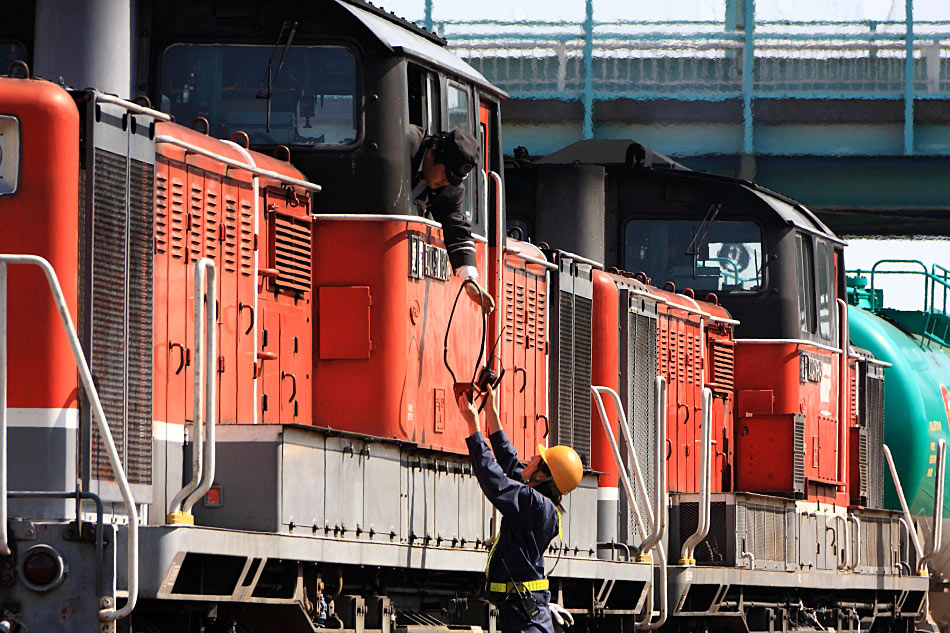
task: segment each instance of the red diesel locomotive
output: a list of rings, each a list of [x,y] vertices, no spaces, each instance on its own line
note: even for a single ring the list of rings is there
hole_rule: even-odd
[[[30,78],[22,63],[0,80],[0,254],[0,331],[3,539],[0,549],[0,624],[12,631],[312,631],[321,627],[390,632],[475,627],[494,632],[497,610],[481,599],[486,553],[499,521],[473,478],[452,390],[487,365],[501,372],[502,424],[524,458],[540,444],[571,444],[588,466],[580,487],[567,498],[563,535],[548,552],[553,599],[575,613],[577,630],[911,630],[928,587],[906,523],[880,506],[872,456],[880,452],[880,417],[859,402],[881,379],[874,359],[849,346],[834,306],[842,288],[841,243],[798,203],[741,182],[622,163],[611,175],[663,195],[618,197],[634,209],[691,196],[678,213],[653,213],[621,261],[603,249],[603,217],[606,167],[562,167],[530,203],[505,194],[506,179],[541,178],[541,171],[503,172],[499,89],[448,52],[439,38],[359,0],[330,0],[311,4],[204,1],[132,3],[133,18],[149,28],[124,35],[141,64],[127,77],[155,106]],[[488,317],[464,296],[449,266],[440,225],[416,213],[409,198],[408,126],[471,131],[483,144],[482,162],[466,184],[480,277],[498,306]],[[61,34],[37,4],[35,36],[17,38],[19,25],[6,26],[14,55],[33,59]],[[807,334],[776,337],[762,322],[787,326],[800,281],[816,275],[802,306]],[[57,73],[76,86],[107,60],[67,61]],[[563,251],[506,235],[515,226]],[[47,260],[62,292],[50,294],[40,259]],[[683,228],[699,207],[699,231]]]

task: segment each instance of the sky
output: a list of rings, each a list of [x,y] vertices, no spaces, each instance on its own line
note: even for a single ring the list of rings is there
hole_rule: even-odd
[[[434,20],[473,20],[477,19],[514,20],[567,20],[580,22],[584,20],[585,0],[432,0]],[[757,0],[756,5],[757,18],[763,20],[904,20],[906,0]],[[659,20],[722,20],[726,0],[668,0],[664,2],[632,2],[628,0],[594,0],[594,19],[600,21],[621,19],[650,21]],[[914,0],[914,20],[950,20],[950,0]],[[425,12],[425,0],[375,0],[375,4],[382,4],[386,9],[413,20],[422,20]]]

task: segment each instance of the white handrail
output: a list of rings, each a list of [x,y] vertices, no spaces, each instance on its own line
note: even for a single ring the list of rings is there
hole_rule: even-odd
[[[645,550],[656,548],[659,577],[658,583],[660,594],[660,610],[658,619],[652,622],[652,605],[649,609],[647,620],[636,623],[636,628],[643,630],[655,630],[661,628],[666,622],[668,610],[668,584],[667,579],[668,559],[662,539],[665,535],[668,512],[667,461],[665,452],[667,429],[667,385],[665,377],[657,376],[654,381],[654,410],[656,422],[656,452],[657,462],[655,472],[655,500],[656,506],[655,515],[657,519],[653,532],[640,546]]]
[[[918,569],[925,569],[927,564],[940,550],[942,543],[942,515],[945,483],[946,443],[945,439],[939,439],[938,444],[936,475],[936,486],[934,503],[932,537],[930,550],[921,558],[918,565]]]
[[[861,543],[861,520],[854,514],[848,514],[848,520],[854,523],[855,528],[855,532],[854,536],[851,540],[851,545],[854,549],[854,555],[850,565],[849,569],[853,571],[860,565]]]
[[[699,519],[696,531],[686,539],[682,547],[680,564],[695,564],[694,549],[708,534],[710,518],[711,494],[710,488],[711,446],[712,391],[708,388],[704,388],[702,396],[702,422],[703,428],[700,463],[700,496]]]
[[[915,529],[913,529],[914,523],[908,507],[899,476],[896,469],[890,449],[886,444],[882,444],[882,448],[889,467],[904,517],[909,529],[909,535],[917,553],[918,561],[923,558],[923,550]],[[920,568],[918,563],[918,574]]]
[[[494,171],[489,171],[489,175],[495,183],[496,189],[496,207],[495,211],[496,231],[496,249],[497,253],[495,283],[496,288],[495,305],[496,328],[495,332],[496,336],[500,336],[503,330],[502,316],[503,284],[505,233],[505,227],[503,210],[504,196],[502,180],[499,174]],[[488,234],[488,225],[485,229],[486,237]],[[489,365],[493,359],[488,359]],[[486,276],[489,272],[486,267]]]
[[[839,358],[839,374],[838,405],[836,429],[838,448],[838,457],[836,463],[836,481],[841,485],[846,484],[847,474],[847,458],[848,409],[849,403],[850,383],[847,378],[849,373],[849,353],[850,341],[847,303],[840,298],[835,300],[838,306],[839,343],[841,350]]]
[[[154,138],[156,143],[166,143],[180,147],[190,152],[208,157],[233,167],[242,169],[256,175],[274,179],[307,189],[314,192],[320,192],[322,188],[317,184],[281,174],[232,159],[169,135],[158,135]]]
[[[0,555],[8,556],[12,553],[9,544],[7,531],[8,519],[7,496],[8,489],[7,472],[7,325],[8,318],[7,307],[7,262],[0,260]]]
[[[668,563],[667,556],[664,544],[661,542],[656,546],[658,561],[657,568],[659,572],[659,577],[657,582],[660,592],[660,596],[659,615],[657,621],[638,623],[636,624],[636,628],[643,630],[656,630],[663,627],[668,617]]]
[[[216,275],[215,266],[212,260],[204,258],[197,262],[195,273],[195,329],[196,351],[195,358],[196,408],[199,382],[198,375],[201,369],[203,386],[205,447],[202,478],[198,486],[185,501],[182,510],[189,514],[193,506],[210,488],[213,483],[215,471],[216,377],[216,363],[217,359],[215,337],[217,326],[216,301]],[[197,344],[204,335],[204,350],[200,349]],[[203,310],[205,314],[205,322],[202,328],[201,318]]]
[[[618,469],[618,473],[632,509],[640,534],[646,534],[647,532],[639,506],[632,486],[623,463],[623,459],[611,428],[607,414],[600,394],[602,390],[607,392],[614,393],[610,388],[591,385],[591,389],[600,417],[613,452]],[[618,411],[622,416],[622,408]]]
[[[662,376],[656,376],[654,380],[655,452],[656,465],[654,471],[654,516],[653,531],[641,544],[641,550],[648,551],[657,545],[665,535],[668,518],[667,462],[665,453],[667,432],[667,385],[666,378]]]
[[[837,567],[839,570],[846,571],[853,568],[852,561],[852,556],[853,550],[848,540],[849,524],[847,516],[843,516],[839,514],[834,514],[836,526],[843,523],[843,530],[839,531],[841,543],[838,549],[844,553],[844,562],[839,561]]]
[[[214,448],[215,362],[216,298],[216,279],[214,263],[211,259],[203,258],[196,263],[194,276],[194,323],[195,333],[194,348],[192,476],[188,483],[176,494],[170,505],[166,523],[193,524],[191,509],[196,501],[210,488],[214,474]]]
[[[1,547],[9,551],[6,529],[7,502],[6,471],[6,424],[7,420],[6,401],[6,384],[7,268],[9,264],[35,265],[42,269],[46,277],[77,366],[81,383],[92,407],[92,412],[116,478],[128,517],[128,558],[127,562],[128,588],[128,600],[120,610],[115,608],[115,596],[111,596],[110,606],[99,610],[99,621],[114,621],[128,616],[136,606],[138,594],[138,516],[135,502],[92,377],[54,269],[46,259],[33,255],[0,255],[0,342],[0,424],[0,452],[3,456],[2,461],[3,472],[0,476],[0,517],[4,520],[0,523]]]

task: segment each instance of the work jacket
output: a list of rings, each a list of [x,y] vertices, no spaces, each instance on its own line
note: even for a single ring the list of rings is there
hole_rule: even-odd
[[[559,518],[557,509],[552,501],[527,485],[521,474],[523,468],[504,431],[500,430],[489,436],[495,457],[491,453],[481,433],[472,434],[466,440],[475,475],[484,494],[502,514],[500,530],[490,552],[486,571],[489,583],[523,582],[542,579],[544,575],[544,553],[553,539],[559,534]]]
[[[453,270],[465,265],[476,266],[476,251],[471,232],[471,225],[461,209],[464,198],[465,185],[456,186],[449,185],[436,189],[425,187],[419,195],[412,200],[422,214],[431,214],[432,218],[442,225],[444,241]],[[423,181],[422,164],[425,152],[428,148],[424,142],[427,137],[423,128],[413,125],[409,129],[410,165],[412,172],[412,190]]]

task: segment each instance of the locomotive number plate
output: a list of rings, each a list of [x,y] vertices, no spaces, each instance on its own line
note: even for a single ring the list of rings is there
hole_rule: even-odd
[[[429,244],[419,235],[409,235],[409,277],[416,279],[431,278],[446,282],[452,274],[447,251],[443,248]]]
[[[822,360],[814,358],[804,352],[800,352],[800,381],[803,385],[808,382],[819,383],[822,381],[823,373]]]

